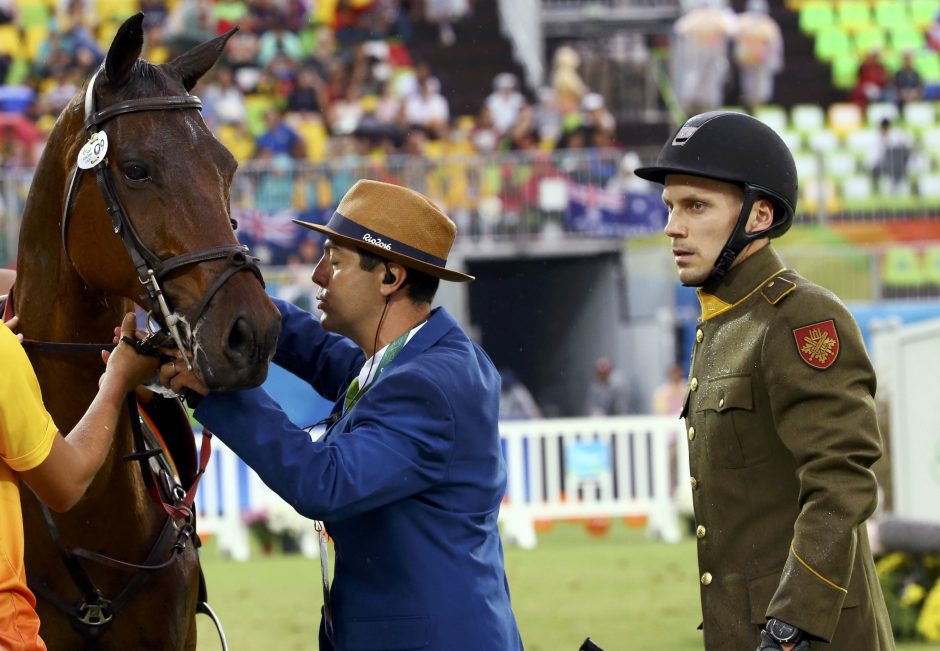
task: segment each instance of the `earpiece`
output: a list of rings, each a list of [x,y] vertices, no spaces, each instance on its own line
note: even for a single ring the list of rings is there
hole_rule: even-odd
[[[395,275],[391,272],[389,268],[388,263],[385,263],[385,267],[386,271],[383,280],[383,284],[393,284],[396,280]]]

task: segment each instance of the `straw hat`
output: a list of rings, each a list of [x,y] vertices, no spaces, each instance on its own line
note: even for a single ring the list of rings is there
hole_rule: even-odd
[[[457,232],[456,226],[431,200],[419,193],[405,187],[369,180],[359,180],[345,195],[328,223],[323,225],[294,220],[297,224],[325,234],[340,245],[364,249],[393,261],[444,280],[463,282],[474,280],[475,277],[444,268]]]

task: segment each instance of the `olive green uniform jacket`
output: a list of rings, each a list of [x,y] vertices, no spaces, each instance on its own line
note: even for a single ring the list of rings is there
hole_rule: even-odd
[[[812,648],[845,651],[881,651],[895,647],[864,524],[875,508],[877,485],[870,468],[882,453],[874,406],[875,377],[854,318],[834,295],[789,270],[769,245],[733,268],[721,283],[698,290],[703,312],[696,333],[687,399],[683,411],[687,429],[695,515],[705,647],[709,651],[754,651],[759,644],[759,629],[770,616],[783,620],[815,636]]]

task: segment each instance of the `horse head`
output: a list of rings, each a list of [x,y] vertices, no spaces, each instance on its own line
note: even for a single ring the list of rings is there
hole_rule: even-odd
[[[156,65],[140,59],[143,44],[142,13],[123,22],[112,43],[103,66],[66,110],[58,126],[71,126],[62,151],[67,164],[88,170],[75,172],[63,207],[62,251],[84,283],[97,293],[125,296],[151,312],[154,323],[176,340],[191,358],[196,373],[211,390],[231,390],[258,385],[265,379],[280,328],[279,314],[265,293],[256,262],[235,239],[229,206],[230,188],[237,164],[233,156],[212,134],[201,117],[198,99],[188,93],[217,61],[234,30],[191,49],[167,63]]]

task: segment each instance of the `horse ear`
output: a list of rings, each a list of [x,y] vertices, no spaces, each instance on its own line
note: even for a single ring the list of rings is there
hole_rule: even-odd
[[[140,12],[125,21],[118,30],[108,51],[105,64],[105,69],[109,83],[116,87],[121,86],[127,79],[142,50],[144,37],[143,30],[144,13]]]
[[[180,55],[165,65],[179,76],[186,90],[191,91],[198,81],[219,59],[229,39],[240,29],[236,26],[224,34],[201,44]]]

